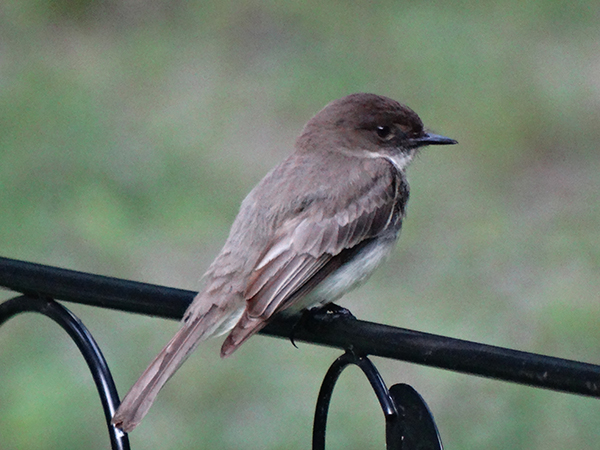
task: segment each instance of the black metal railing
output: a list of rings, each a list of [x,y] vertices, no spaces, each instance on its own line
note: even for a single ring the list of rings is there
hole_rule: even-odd
[[[0,304],[0,325],[16,315],[27,312],[40,313],[50,318],[64,329],[76,344],[83,356],[91,372],[101,400],[108,429],[112,448],[116,450],[126,450],[130,449],[127,435],[112,425],[110,421],[120,402],[111,373],[100,349],[92,336],[79,319],[66,308],[49,298],[33,297],[24,295],[12,299]]]
[[[362,321],[349,316],[336,316],[318,315],[303,322],[302,327],[296,327],[297,320],[293,318],[276,318],[260,333],[296,340],[343,349],[345,353],[333,363],[325,378],[318,398],[313,433],[313,449],[324,449],[327,412],[333,388],[341,372],[350,364],[358,365],[367,377],[379,401],[385,416],[387,449],[411,450],[415,448],[440,449],[441,443],[433,419],[421,397],[410,386],[399,384],[388,389],[367,355],[379,356],[548,389],[600,398],[600,366],[513,350]],[[77,344],[91,370],[102,400],[113,449],[129,449],[127,435],[110,425],[110,419],[119,401],[108,367],[92,337],[76,317],[54,299],[179,320],[194,296],[195,292],[73,271],[0,257],[0,286],[24,294],[0,305],[0,325],[21,312],[38,312],[50,317],[65,329]]]

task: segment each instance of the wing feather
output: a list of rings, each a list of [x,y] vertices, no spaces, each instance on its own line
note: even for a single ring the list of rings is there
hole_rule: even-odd
[[[401,217],[397,217],[400,210],[396,204],[400,197],[399,184],[403,182],[401,175],[386,162],[378,160],[377,173],[362,190],[352,186],[359,194],[347,200],[347,207],[339,209],[339,198],[327,198],[317,202],[312,202],[301,215],[292,217],[281,225],[259,259],[248,281],[244,296],[247,301],[246,311],[223,345],[221,355],[228,355],[250,336],[262,328],[273,314],[289,308],[309,292],[343,262],[337,255],[377,236],[389,227],[395,233],[400,225]]]

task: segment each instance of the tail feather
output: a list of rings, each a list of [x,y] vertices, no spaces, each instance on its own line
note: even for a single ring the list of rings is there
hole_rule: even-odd
[[[231,314],[224,314],[223,310],[213,304],[206,313],[199,316],[184,319],[181,328],[150,364],[126,395],[112,419],[112,424],[126,432],[133,430],[144,417],[152,405],[159,391],[196,348],[199,343],[216,334],[221,332],[225,323],[231,320]]]
[[[267,325],[267,322],[263,319],[249,316],[246,311],[232,330],[223,343],[221,349],[221,357],[228,357],[248,339]]]

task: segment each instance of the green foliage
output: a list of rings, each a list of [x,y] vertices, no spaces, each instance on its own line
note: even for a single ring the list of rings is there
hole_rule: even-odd
[[[243,196],[270,168],[287,155],[302,124],[330,100],[353,92],[370,91],[395,98],[413,107],[433,130],[458,139],[460,146],[425,149],[409,173],[412,188],[409,214],[397,252],[369,283],[343,302],[361,318],[541,353],[596,362],[600,315],[599,155],[598,6],[595,2],[330,2],[116,2],[11,0],[0,7],[0,255],[143,281],[193,289],[222,242]],[[218,359],[218,341],[204,344],[169,384],[142,425],[131,436],[133,448],[308,449],[314,404],[322,375],[338,352],[257,336],[227,361]],[[595,448],[599,439],[600,406],[597,401],[387,361],[379,361],[387,383],[410,382],[429,402],[447,449],[534,449]],[[84,364],[66,337],[51,323],[25,315],[0,328],[0,433],[3,448],[108,449],[100,407]],[[173,323],[74,305],[74,309],[98,339],[123,394],[177,327]],[[382,419],[364,379],[349,371],[334,394],[329,443],[332,448],[382,448]]]

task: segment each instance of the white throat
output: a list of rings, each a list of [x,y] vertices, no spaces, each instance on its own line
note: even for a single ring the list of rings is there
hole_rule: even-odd
[[[391,154],[379,153],[368,151],[363,151],[364,155],[370,158],[382,158],[390,162],[399,172],[404,172],[405,170],[414,158],[414,152],[409,153],[409,154],[398,152],[392,155]]]
[[[392,155],[384,153],[380,153],[364,150],[359,153],[356,151],[351,151],[344,149],[340,149],[341,152],[349,156],[353,156],[355,157],[359,155],[366,157],[375,159],[382,158],[390,162],[398,171],[403,172],[413,160],[416,152],[414,151],[410,152],[409,154],[398,152],[396,154]]]

